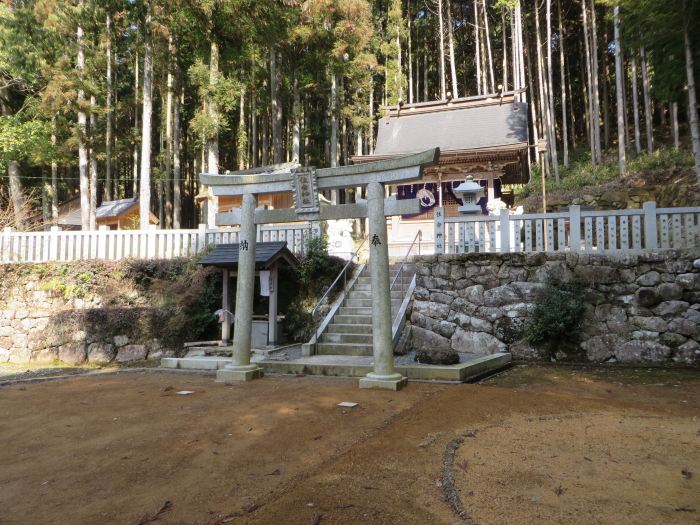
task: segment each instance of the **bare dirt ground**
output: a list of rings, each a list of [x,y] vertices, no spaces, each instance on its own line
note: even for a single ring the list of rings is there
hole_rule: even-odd
[[[456,437],[467,436],[456,452],[453,473],[458,494],[471,521],[479,524],[604,523],[697,523],[700,518],[700,373],[652,371],[593,371],[522,366],[478,385],[441,385],[413,383],[399,393],[358,390],[356,381],[316,378],[268,377],[248,384],[216,385],[211,376],[141,373],[110,377],[83,377],[0,388],[0,524],[87,523],[164,524],[277,523],[449,524],[463,522],[444,500],[442,475],[445,446]],[[339,401],[358,401],[357,409],[338,409]],[[193,390],[193,395],[177,396],[178,390]]]

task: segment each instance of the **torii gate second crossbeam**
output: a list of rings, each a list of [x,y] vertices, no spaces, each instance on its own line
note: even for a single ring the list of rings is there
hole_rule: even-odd
[[[364,378],[360,379],[360,388],[380,388],[396,390],[406,384],[406,379],[395,371],[393,357],[391,305],[386,215],[417,213],[420,207],[417,199],[398,201],[385,198],[384,184],[396,184],[419,180],[425,167],[436,163],[439,158],[439,147],[416,154],[363,164],[322,169],[304,168],[294,165],[280,165],[241,171],[222,175],[201,174],[201,182],[210,187],[214,196],[242,196],[241,210],[216,215],[216,225],[240,224],[239,257],[232,363],[217,372],[217,381],[243,381],[262,376],[262,368],[250,362],[255,270],[256,224],[367,217],[369,221],[371,286],[372,291],[373,343],[374,369]],[[367,203],[361,203],[320,207],[317,191],[361,186],[367,185]],[[295,208],[270,210],[257,210],[257,194],[292,191],[295,199]]]

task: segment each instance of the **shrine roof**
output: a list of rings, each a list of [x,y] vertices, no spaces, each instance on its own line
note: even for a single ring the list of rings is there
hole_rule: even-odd
[[[372,155],[353,156],[352,161],[358,164],[406,155],[433,147],[439,147],[441,152],[440,165],[442,173],[446,173],[445,168],[468,172],[462,167],[471,165],[490,166],[503,170],[504,178],[511,183],[528,181],[529,175],[527,164],[528,132],[528,105],[517,100],[516,91],[507,93],[438,101],[384,107],[386,115],[379,120],[376,144]],[[436,167],[427,169],[431,174]]]
[[[279,242],[257,242],[255,252],[256,268],[261,269],[266,269],[270,267],[275,263],[282,262],[295,269],[299,264],[298,260],[287,247],[287,243],[283,241]],[[239,259],[239,244],[217,244],[213,250],[201,258],[197,263],[206,266],[213,266],[223,268],[233,268],[237,267]]]
[[[482,99],[460,99],[455,101],[421,104],[401,108],[395,107],[389,109],[388,114],[379,121],[376,146],[374,152],[375,156],[403,155],[424,150],[430,147],[439,147],[443,154],[448,152],[489,148],[520,147],[527,147],[528,137],[528,111],[527,104],[518,102],[514,103],[512,97]]]

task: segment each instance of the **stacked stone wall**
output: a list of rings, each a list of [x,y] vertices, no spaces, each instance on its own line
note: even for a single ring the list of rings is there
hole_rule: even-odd
[[[700,257],[700,250],[692,250],[620,256],[583,254],[476,254],[424,256],[416,259],[418,274],[411,315],[413,346],[419,353],[448,353],[452,350],[482,355],[508,351],[517,359],[539,359],[552,357],[565,360],[596,362],[644,362],[690,364],[700,364],[700,270],[692,264]],[[524,329],[549,277],[565,282],[577,279],[584,284],[583,301],[586,311],[582,330],[577,336],[553,349],[533,346],[524,338]]]
[[[196,328],[215,318],[212,313],[215,306],[205,306],[211,310],[197,311],[205,279],[220,281],[220,277],[201,269],[191,270],[186,259],[160,262],[94,262],[51,264],[0,265],[0,363],[26,363],[47,364],[60,362],[70,365],[93,364],[99,366],[172,356],[182,349],[182,343],[202,335]],[[202,320],[192,319],[192,314],[200,316]]]

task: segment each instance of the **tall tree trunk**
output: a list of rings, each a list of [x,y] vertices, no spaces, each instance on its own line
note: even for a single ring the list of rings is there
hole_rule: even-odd
[[[274,164],[282,163],[283,157],[282,130],[282,108],[279,94],[280,74],[277,64],[277,52],[275,47],[271,47],[270,52],[271,103],[272,137],[273,161]]]
[[[206,101],[209,117],[213,124],[215,135],[207,138],[207,172],[211,174],[219,174],[219,147],[218,134],[219,122],[218,105],[215,99],[210,95]],[[217,41],[213,36],[210,42],[209,84],[210,92],[213,93],[218,83],[219,71],[219,49]]]
[[[26,227],[25,204],[21,183],[20,176],[20,163],[16,160],[9,160],[7,169],[10,189],[10,193],[14,214],[14,220],[16,228],[23,231]]]
[[[626,161],[626,140],[624,128],[624,119],[625,107],[623,99],[623,79],[622,52],[620,34],[620,27],[619,6],[615,5],[613,10],[614,16],[615,59],[616,87],[617,117],[618,141],[618,146],[619,168],[620,174],[625,174],[627,170]]]
[[[692,149],[694,156],[696,174],[698,178],[698,182],[700,185],[700,130],[698,122],[697,102],[692,51],[687,24],[684,29],[684,44],[688,94],[688,118],[691,135]]]
[[[300,150],[301,128],[301,105],[298,81],[298,74],[295,69],[293,83],[293,127],[292,150],[292,162],[299,163],[300,161]]]
[[[261,161],[261,165],[265,166],[270,164],[269,147],[269,115],[265,111],[261,117],[262,121],[262,133],[261,131],[262,138]]]
[[[136,53],[134,71],[135,71],[134,94],[134,130],[140,130],[139,115],[142,110],[140,104],[139,95],[140,91],[139,87],[139,68],[140,62],[138,53]],[[133,196],[136,197],[138,193],[139,157],[139,153],[138,149],[139,144],[135,142],[133,152],[133,169],[132,192]]]
[[[173,90],[175,94],[173,98],[172,117],[172,166],[173,188],[173,218],[172,227],[175,229],[181,229],[181,223],[182,212],[181,191],[182,179],[180,152],[180,102],[181,98],[180,73],[176,63],[173,72]]]
[[[87,115],[84,108],[85,98],[85,94],[81,86],[77,93],[78,116],[78,137],[79,171],[80,201],[81,205],[81,226],[82,230],[90,230],[90,189],[88,167],[88,147],[86,142],[87,134]],[[84,76],[85,62],[83,44],[83,38],[84,32],[82,26],[79,25],[77,29],[77,68],[79,77],[82,82]],[[79,5],[82,10],[83,0],[79,0]]]
[[[640,51],[641,58],[642,80],[643,94],[645,113],[645,121],[647,144],[647,150],[649,154],[653,154],[653,111],[651,102],[647,60],[646,59],[646,51],[643,46]]]
[[[482,87],[481,58],[481,50],[480,52],[481,44],[480,29],[478,11],[478,2],[474,0],[474,19],[475,41],[475,60],[476,70],[477,92],[478,96],[483,94]]]
[[[517,39],[516,18],[516,14],[514,9],[510,9],[511,41],[511,59],[513,90],[517,91],[520,87],[519,68],[519,52]]]
[[[165,166],[164,195],[165,204],[164,209],[165,223],[164,228],[172,228],[173,210],[173,185],[177,182],[173,180],[173,111],[174,101],[177,97],[175,90],[175,86],[174,75],[176,50],[172,35],[169,38],[169,52],[170,58],[168,66],[167,83],[166,108],[166,130],[165,134],[166,150]]]
[[[523,89],[525,85],[525,60],[523,39],[522,26],[522,11],[519,0],[515,8],[516,20],[517,18],[516,24],[518,53],[519,81],[519,88]],[[521,93],[520,97],[522,102],[527,102],[527,93]]]
[[[409,100],[409,104],[413,104],[414,100],[414,92],[413,69],[412,37],[412,17],[413,19],[410,0],[407,0],[407,26],[408,68],[408,78]],[[361,134],[358,134],[358,136],[361,142]]]
[[[451,12],[451,3],[449,0],[446,6],[448,30],[448,41],[450,58],[450,62],[452,94],[453,98],[459,98],[459,92],[457,82],[456,65],[453,30],[453,24]]]
[[[671,104],[671,117],[672,131],[674,142],[674,149],[678,152],[679,146],[679,137],[678,114],[678,103],[674,101]]]
[[[505,9],[503,9],[501,18],[502,30],[502,88],[503,92],[508,91],[508,69],[507,58],[508,54],[507,47],[507,28],[505,18]]]
[[[429,76],[428,61],[427,45],[424,41],[423,54],[423,101],[429,101],[429,89],[428,80]]]
[[[562,22],[561,1],[558,0],[557,6],[558,16],[559,44],[560,77],[561,99],[562,131],[563,159],[563,163],[565,167],[569,167],[568,129],[567,116],[567,99],[565,74],[566,70],[565,65],[564,40],[564,31]]]
[[[571,131],[569,135],[573,149],[575,150],[577,146],[577,130],[576,117],[574,107],[575,106],[571,82],[571,78],[570,63],[567,62],[567,70],[568,74],[566,75],[567,81],[567,91],[569,103],[569,113],[571,125]],[[584,108],[585,106],[585,100],[584,102]]]
[[[248,160],[247,156],[248,146],[248,141],[246,125],[245,106],[245,88],[243,88],[240,93],[239,106],[239,117],[237,141],[237,159],[238,169],[242,170],[247,168]]]
[[[51,225],[58,225],[58,165],[56,160],[52,157],[51,166],[51,186],[50,184],[51,191],[50,195],[51,199]],[[54,150],[55,150],[57,141],[56,132],[56,118],[55,115],[52,119],[52,124],[51,143]]]
[[[152,117],[152,90],[153,68],[152,30],[151,25],[152,17],[150,0],[145,0],[146,12],[144,32],[144,64],[142,106],[141,161],[139,202],[140,228],[144,230],[148,229],[150,222],[151,180],[151,149]]]
[[[374,152],[374,121],[375,117],[374,108],[374,78],[370,79],[369,100],[369,122],[367,140],[368,148],[368,152],[371,156]]]
[[[331,127],[330,150],[330,163],[331,167],[337,166],[338,154],[338,141],[337,137],[338,133],[337,104],[337,81],[335,72],[331,72],[330,115]]]
[[[608,64],[608,53],[604,51],[602,55],[603,68],[602,81],[602,90],[603,94],[602,99],[603,124],[604,136],[603,141],[604,149],[608,150],[610,143],[611,126],[610,123],[610,109],[609,80],[610,78]],[[603,40],[604,43],[609,42],[607,25],[604,25]]]
[[[258,167],[258,157],[259,153],[258,148],[258,135],[257,122],[258,118],[257,113],[257,98],[255,84],[253,83],[251,98],[251,163],[250,161],[251,167]]]
[[[554,171],[556,184],[559,185],[560,181],[558,161],[558,153],[556,139],[554,104],[554,89],[553,78],[552,55],[552,42],[551,19],[551,0],[547,0],[546,20],[547,22],[547,70],[548,80],[547,91],[548,105],[547,124],[549,128],[549,132],[551,143],[550,149],[552,157],[552,163]]]
[[[495,87],[494,72],[491,45],[488,16],[486,2],[486,0],[483,0],[482,7],[483,7],[484,29],[485,39],[487,47],[489,69],[490,93],[495,93]]]
[[[439,28],[439,67],[441,96],[441,100],[446,100],[445,72],[445,54],[444,31],[443,8],[443,0],[438,0]]]
[[[636,153],[641,154],[641,140],[639,116],[638,88],[636,55],[633,53],[631,64],[632,89],[633,103],[633,113],[634,127],[635,145]]]
[[[598,165],[598,156],[596,144],[594,128],[598,126],[599,124],[595,117],[594,98],[594,91],[595,93],[592,63],[590,39],[590,35],[587,12],[588,8],[585,0],[582,5],[582,14],[584,34],[586,73],[587,77],[588,105],[589,142],[591,154],[591,161],[593,165]]]
[[[105,171],[104,194],[104,200],[109,201],[112,199],[112,147],[113,143],[112,126],[112,91],[113,87],[112,62],[112,41],[111,18],[111,13],[107,12],[105,27],[107,43],[106,52],[106,59],[107,63],[106,70],[106,84],[105,133]]]
[[[591,0],[591,31],[592,53],[592,71],[593,89],[592,93],[594,114],[593,119],[594,124],[593,128],[596,152],[596,163],[602,162],[602,151],[600,127],[600,102],[598,82],[599,77],[598,56],[597,29],[596,20],[595,5],[594,0]]]
[[[95,111],[96,99],[93,94],[90,98],[90,113],[89,117],[90,129],[90,146],[88,151],[89,159],[89,199],[90,205],[89,212],[90,230],[97,229],[96,219],[97,197],[97,153],[95,148],[97,135],[97,124]]]
[[[22,190],[20,176],[20,165],[18,161],[13,159],[7,163],[7,174],[9,181],[10,198],[12,203],[13,212],[14,226],[20,230],[22,230],[26,227],[24,214],[25,210],[24,197]],[[4,117],[9,117],[12,113],[10,105],[10,96],[8,86],[4,86],[0,88],[0,114]]]
[[[44,166],[41,169],[41,176],[42,190],[41,195],[42,219],[43,229],[48,231],[51,221],[51,187],[49,178],[47,176],[47,172]]]
[[[532,123],[533,139],[534,148],[530,148],[530,154],[527,161],[530,163],[534,162],[539,163],[539,136],[537,116],[537,109],[535,93],[533,85],[533,77],[531,69],[531,60],[528,59],[527,68],[527,73],[528,91],[532,94],[529,105],[530,113],[530,119]],[[530,57],[529,50],[528,48],[528,58]]]

